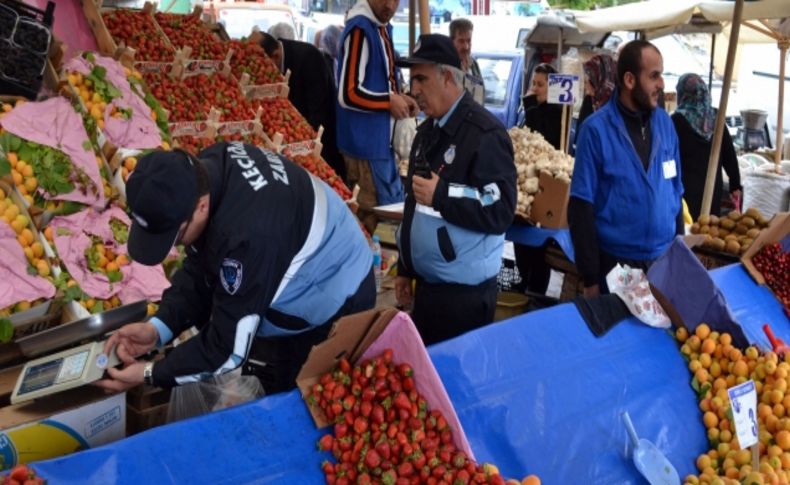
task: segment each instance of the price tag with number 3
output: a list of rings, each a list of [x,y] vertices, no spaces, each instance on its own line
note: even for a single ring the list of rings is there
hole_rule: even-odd
[[[756,392],[754,381],[750,380],[727,390],[731,403],[735,427],[739,445],[743,449],[758,443],[758,428],[756,410],[757,403]]]
[[[580,79],[578,75],[566,74],[548,74],[548,89],[547,102],[551,104],[559,104],[572,105],[579,97],[579,83]]]

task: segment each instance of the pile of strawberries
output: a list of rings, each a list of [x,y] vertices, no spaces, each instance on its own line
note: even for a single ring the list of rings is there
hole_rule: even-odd
[[[259,45],[253,42],[245,42],[238,40],[230,40],[229,44],[233,52],[231,60],[231,66],[233,74],[240,79],[244,73],[250,74],[250,85],[260,85],[284,82],[284,78],[275,64],[265,53]]]
[[[313,155],[302,155],[290,156],[286,148],[284,155],[295,162],[308,171],[322,180],[332,188],[343,200],[347,200],[352,197],[352,193],[330,165],[319,156]]]
[[[186,77],[180,80],[174,79],[163,73],[146,73],[144,77],[152,93],[170,113],[170,122],[179,122],[206,120],[212,107],[217,108],[220,112],[220,121],[240,121],[254,119],[254,112],[249,101],[245,99],[237,82],[232,76],[225,76],[219,73],[214,73],[210,75],[202,74]]]
[[[158,11],[154,17],[174,47],[178,49],[188,46],[192,48],[191,59],[206,60],[224,60],[228,50],[229,45],[223,42],[208,29],[198,16],[193,14],[189,15],[162,13]]]
[[[790,252],[784,250],[779,242],[765,246],[753,257],[752,261],[754,265],[762,274],[765,279],[766,283],[783,305],[786,314],[790,319]]]
[[[283,135],[283,142],[288,144],[315,139],[317,135],[315,131],[304,118],[286,98],[266,98],[255,100],[252,103],[255,109],[262,108],[263,112],[261,119],[264,130],[270,138],[273,138],[275,133],[279,133]]]
[[[167,43],[166,39],[158,29],[151,15],[142,11],[137,11],[126,9],[115,9],[101,13],[103,19],[112,37],[117,41],[121,41],[128,47],[132,48],[136,51],[135,58],[140,61],[171,62],[174,58],[174,51]]]
[[[453,434],[444,416],[438,410],[429,410],[427,402],[416,389],[412,367],[406,363],[396,364],[393,360],[393,351],[388,349],[379,356],[352,367],[346,359],[340,360],[336,369],[323,375],[313,387],[307,399],[309,405],[318,407],[334,425],[333,432],[322,437],[318,444],[320,449],[330,451],[337,462],[325,461],[322,465],[327,484],[376,484],[395,485],[426,484],[436,485],[489,484],[505,484],[503,477],[487,468],[474,463],[454,443]]]

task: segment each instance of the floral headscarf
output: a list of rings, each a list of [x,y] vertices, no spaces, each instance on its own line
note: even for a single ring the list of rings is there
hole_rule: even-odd
[[[617,69],[616,61],[609,54],[600,54],[593,57],[583,64],[584,74],[590,82],[594,90],[592,98],[594,110],[597,110],[608,101],[616,85]]]
[[[688,73],[680,77],[676,86],[678,103],[676,111],[682,115],[689,123],[695,132],[707,140],[711,139],[716,116],[715,110],[711,107],[711,97],[707,86],[704,81],[698,74]]]

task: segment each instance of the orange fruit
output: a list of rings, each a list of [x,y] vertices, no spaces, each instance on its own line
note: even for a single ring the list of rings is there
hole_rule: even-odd
[[[777,444],[781,449],[786,451],[790,449],[790,431],[785,430],[781,430],[776,434],[774,438]]]
[[[684,327],[679,327],[676,331],[676,338],[679,342],[683,343],[688,339],[689,335],[688,330]]]
[[[49,226],[45,228],[44,233],[46,239],[51,242],[54,240],[53,235],[53,231],[51,226]]]
[[[713,428],[717,426],[719,422],[717,415],[714,412],[706,411],[703,417],[703,421],[707,429],[708,428]]]
[[[31,251],[35,258],[40,258],[43,256],[44,252],[43,246],[41,242],[37,241],[36,241],[31,244]]]
[[[701,352],[708,354],[712,354],[715,351],[716,347],[716,342],[709,338],[707,338],[703,340],[701,347]]]
[[[541,485],[541,482],[539,478],[535,475],[530,475],[526,477],[521,481],[521,485]]]
[[[734,364],[732,373],[737,377],[743,377],[747,376],[749,371],[748,365],[745,361],[739,360]]]
[[[128,257],[124,254],[121,254],[116,257],[115,262],[120,266],[125,266],[129,264],[130,262]]]
[[[705,323],[701,323],[696,327],[695,331],[695,335],[701,340],[702,340],[706,339],[709,335],[711,331],[709,326]]]
[[[120,270],[118,265],[115,261],[111,261],[106,264],[105,269],[108,273],[110,272],[114,272]]]
[[[45,276],[43,277],[49,276],[51,271],[48,263],[44,260],[39,260],[37,266],[36,264],[36,268],[40,276]]]

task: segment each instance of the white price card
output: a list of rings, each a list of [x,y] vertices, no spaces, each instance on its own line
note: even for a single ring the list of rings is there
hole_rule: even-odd
[[[579,75],[565,74],[558,74],[548,74],[548,93],[547,102],[553,104],[561,104],[570,105],[574,104],[577,99],[579,99],[580,79]]]
[[[756,393],[754,381],[750,380],[727,390],[730,399],[735,427],[739,445],[743,449],[752,446],[758,442],[758,429],[756,409],[757,403]]]

